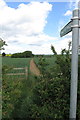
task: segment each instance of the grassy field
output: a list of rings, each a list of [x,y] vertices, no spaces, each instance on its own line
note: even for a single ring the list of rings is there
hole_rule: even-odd
[[[7,65],[11,67],[12,68],[23,68],[28,67],[29,68],[31,58],[13,58],[7,57],[3,57],[2,60],[2,65]],[[47,57],[44,56],[46,63],[48,63],[48,66],[47,64],[46,69],[49,69],[54,65],[55,61],[55,56],[51,56]],[[21,69],[15,70],[13,69],[8,72],[10,73],[21,73],[25,72],[25,69]],[[38,67],[38,65],[40,57],[34,57],[34,60]]]
[[[29,99],[32,95],[32,90],[35,84],[36,84],[35,77],[36,76],[32,75],[29,69],[30,63],[31,58],[17,58],[3,57],[2,60],[2,66],[7,66],[12,68],[7,72],[7,74],[3,74],[2,81],[3,79],[3,104],[2,102],[3,106],[3,111],[2,113],[3,119],[6,118],[16,118],[14,117],[19,118],[21,115],[21,117],[25,117],[23,115],[25,110],[23,109],[25,108],[25,104],[27,104],[28,103],[24,103],[29,100]],[[17,75],[17,73],[25,73],[24,75]],[[26,72],[25,69],[27,66],[27,75],[26,77]],[[23,68],[21,69],[11,69],[13,68]],[[13,74],[13,75],[6,75],[8,74]],[[22,114],[19,113],[23,112],[22,113]],[[16,75],[14,75],[15,74],[16,72]]]
[[[28,68],[29,64],[31,58],[15,58],[3,57],[2,60],[2,65],[8,65],[15,68],[16,67],[26,67],[27,66]]]
[[[2,60],[2,65],[4,66],[8,66],[12,68],[7,72],[8,73],[3,75],[3,114],[2,112],[3,118],[10,118],[10,117],[12,118],[17,117],[15,118],[24,117],[24,112],[26,115],[27,105],[30,101],[31,103],[31,98],[33,95],[33,89],[36,84],[37,84],[37,80],[35,75],[32,74],[29,68],[30,66],[30,60],[33,58],[17,58],[3,57]],[[49,62],[49,65],[45,67],[47,68],[45,69],[49,69],[52,65],[53,63],[54,65],[55,60],[53,56],[49,57],[45,57],[46,62]],[[26,66],[28,70],[27,73],[28,74],[26,78],[26,74],[22,75],[14,75],[16,72],[16,74],[19,73],[25,73],[25,70]],[[34,57],[34,60],[37,65],[38,65],[39,59],[41,58],[37,57]],[[21,69],[11,69],[13,68],[23,68]],[[7,74],[11,74],[13,73],[13,75],[8,75]]]
[[[28,77],[29,63],[31,59],[29,58],[13,58],[7,57],[3,57],[2,60],[2,66],[8,66],[9,67],[9,71],[8,69],[7,74],[11,74],[10,75],[6,75],[6,77],[8,80],[9,82],[9,80],[15,82],[12,80],[17,80],[15,81],[23,79],[26,80],[26,75],[27,74]],[[20,75],[21,74],[18,73],[25,73]],[[26,69],[27,69],[27,73],[26,73]],[[5,77],[5,75],[2,76]],[[15,69],[16,68],[18,69]],[[20,68],[20,69],[19,70],[19,68]],[[12,74],[14,75],[11,75]],[[19,74],[19,75],[18,76],[18,74]]]
[[[30,58],[13,58],[7,57],[3,57],[2,60],[2,65],[6,65],[10,67],[11,68],[27,68],[25,67],[29,68],[29,66]],[[25,69],[12,69],[8,72],[11,73],[24,73],[25,71]]]
[[[48,57],[44,56],[45,62],[49,64],[46,66],[46,69],[49,69],[54,66],[56,58],[54,57],[56,56],[52,56],[52,55]],[[41,57],[34,57],[34,60],[37,66],[39,67],[39,62]]]

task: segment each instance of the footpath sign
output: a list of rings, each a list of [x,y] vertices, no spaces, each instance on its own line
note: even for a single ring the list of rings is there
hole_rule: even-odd
[[[71,28],[72,24],[72,20],[61,30],[60,35],[62,37],[72,31],[72,26]]]
[[[76,116],[77,104],[77,94],[78,80],[78,55],[79,49],[78,51],[79,47],[80,33],[80,1],[78,4],[78,9],[73,10],[72,15],[73,13],[71,21],[61,30],[60,35],[61,37],[67,34],[72,31],[72,53],[71,68],[71,81],[70,96],[70,117],[69,115],[70,120],[76,120]]]

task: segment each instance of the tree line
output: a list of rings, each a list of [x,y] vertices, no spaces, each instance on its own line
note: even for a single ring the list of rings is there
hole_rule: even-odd
[[[33,57],[35,55],[31,53],[33,52],[29,51],[25,51],[21,53],[15,53],[10,56],[13,58],[26,58]]]

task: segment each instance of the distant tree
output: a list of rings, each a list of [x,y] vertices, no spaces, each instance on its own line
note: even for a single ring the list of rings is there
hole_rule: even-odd
[[[16,53],[12,54],[12,56],[10,57],[15,58],[24,58],[33,57],[34,55],[33,56],[32,51],[27,51],[20,53]]]
[[[6,56],[5,52],[3,52],[2,55],[3,57]]]

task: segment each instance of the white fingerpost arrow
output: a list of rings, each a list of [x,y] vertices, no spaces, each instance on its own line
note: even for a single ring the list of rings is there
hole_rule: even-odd
[[[78,55],[79,41],[80,37],[79,39],[80,33],[80,8],[79,10],[80,6],[80,1],[78,4],[78,9],[73,10],[73,15],[71,21],[61,30],[60,35],[61,37],[67,34],[72,31],[72,53],[71,68],[71,82],[70,97],[70,117],[69,115],[70,120],[76,120],[76,116],[77,104],[77,90],[78,86],[77,88],[78,84]]]
[[[72,31],[72,27],[71,29],[72,24],[72,20],[61,30],[60,35],[62,37]]]

